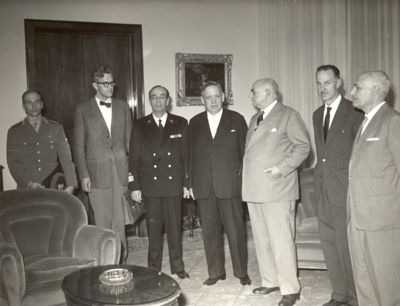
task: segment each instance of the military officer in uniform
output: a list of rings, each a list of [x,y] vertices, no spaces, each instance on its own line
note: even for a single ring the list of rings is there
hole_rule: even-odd
[[[8,130],[7,141],[7,161],[10,172],[17,184],[17,188],[42,188],[46,187],[44,183],[60,166],[65,176],[66,186],[65,191],[72,193],[77,184],[77,180],[74,165],[72,161],[70,147],[62,126],[57,122],[47,119],[41,114],[43,107],[43,102],[39,92],[32,90],[28,90],[22,94],[22,105],[27,116],[24,120],[14,125]]]
[[[133,200],[139,202],[144,201],[149,242],[148,259],[148,267],[161,272],[163,239],[163,230],[165,230],[167,237],[171,272],[181,278],[190,277],[185,271],[182,256],[181,229],[181,207],[182,195],[188,199],[189,193],[186,187],[187,157],[187,134],[188,124],[186,119],[166,112],[170,100],[168,91],[165,87],[158,85],[150,89],[149,96],[152,114],[138,120],[131,134],[129,165],[130,172],[132,176],[129,186]]]

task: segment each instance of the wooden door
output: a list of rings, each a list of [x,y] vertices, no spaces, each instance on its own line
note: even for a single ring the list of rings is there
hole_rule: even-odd
[[[49,118],[57,121],[63,125],[73,147],[73,119],[75,106],[94,97],[95,91],[92,86],[92,74],[100,65],[107,65],[111,67],[117,85],[113,96],[137,105],[135,115],[138,118],[144,115],[142,40],[141,25],[135,25],[56,21],[25,19],[26,52],[28,88],[40,91],[45,105],[44,113]]]

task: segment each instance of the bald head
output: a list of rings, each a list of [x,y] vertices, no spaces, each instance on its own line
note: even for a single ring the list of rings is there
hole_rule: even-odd
[[[367,113],[371,110],[377,105],[384,101],[390,89],[390,82],[389,78],[385,72],[381,71],[368,71],[359,75],[351,92],[353,98],[353,102],[354,106],[362,110]]]
[[[255,106],[260,109],[263,109],[273,102],[278,99],[279,93],[279,89],[278,85],[274,79],[270,78],[262,78],[255,81],[252,87],[251,93],[251,97],[254,105]]]

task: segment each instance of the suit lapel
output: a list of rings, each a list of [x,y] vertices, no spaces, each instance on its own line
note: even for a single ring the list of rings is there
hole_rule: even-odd
[[[121,118],[118,116],[119,110],[118,103],[113,103],[115,101],[112,101],[112,109],[111,124],[111,137],[112,139],[112,135],[116,135],[115,132],[117,118]]]
[[[315,131],[314,131],[319,140],[318,143],[320,143],[323,147],[325,140],[324,142],[323,129],[323,118],[324,110],[325,106],[324,105],[317,110],[316,119],[315,118],[316,122],[315,123],[316,127],[317,127]]]
[[[230,128],[230,120],[229,116],[225,110],[222,110],[222,113],[220,121],[217,128],[216,133],[214,137],[214,140],[216,140],[223,136],[225,131]],[[211,129],[210,131],[210,136],[211,134]],[[207,121],[208,123],[208,118]]]
[[[257,117],[259,116],[260,112],[255,115],[252,119],[252,121],[250,125],[250,127],[253,131],[249,133],[251,133],[248,141],[248,145],[246,147],[246,151],[248,151],[264,134],[269,132],[272,129],[277,116],[279,120],[279,115],[281,108],[282,110],[282,105],[278,101],[274,107],[273,107],[271,111],[264,120],[260,122],[259,126],[257,128],[256,125]]]
[[[170,138],[171,133],[174,129],[173,128],[176,123],[171,114],[168,113],[167,118],[163,131],[162,139],[161,144],[161,148],[167,143]]]

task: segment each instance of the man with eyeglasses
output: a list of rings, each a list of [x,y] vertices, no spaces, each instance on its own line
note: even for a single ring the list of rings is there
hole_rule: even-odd
[[[148,267],[156,271],[161,271],[162,259],[163,235],[164,229],[167,237],[171,272],[182,279],[190,276],[185,272],[182,257],[181,228],[181,210],[182,196],[189,198],[186,179],[187,167],[187,134],[188,124],[186,119],[167,112],[167,108],[170,102],[169,91],[161,85],[156,85],[149,92],[149,99],[152,110],[151,114],[138,120],[132,133],[130,144],[130,169],[133,179],[129,184],[133,200],[144,203],[146,210],[146,220],[149,240],[148,253]]]
[[[112,72],[108,66],[101,66],[93,75],[93,87],[96,91],[96,96],[87,102],[80,104],[76,107],[74,125],[74,156],[77,167],[82,189],[89,194],[89,198],[93,209],[96,225],[113,230],[119,235],[122,243],[121,261],[125,262],[127,255],[127,249],[125,231],[125,204],[122,197],[127,190],[128,182],[128,160],[129,142],[132,125],[131,112],[127,102],[112,98],[115,84]]]
[[[24,120],[14,125],[8,130],[7,141],[7,161],[10,172],[17,184],[17,188],[44,188],[49,187],[51,179],[56,173],[61,171],[60,166],[65,177],[66,185],[64,191],[72,193],[77,184],[75,167],[72,161],[70,147],[62,126],[58,123],[42,116],[43,102],[39,91],[29,90],[22,94],[22,106],[27,116]],[[62,190],[64,186],[58,186]]]

